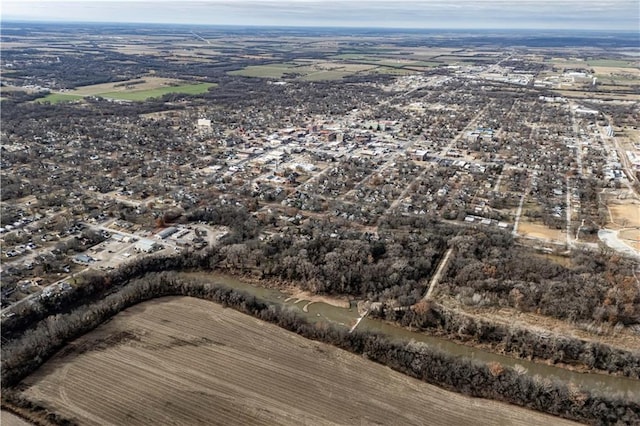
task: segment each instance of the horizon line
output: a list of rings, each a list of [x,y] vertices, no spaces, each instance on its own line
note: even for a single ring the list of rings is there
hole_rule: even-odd
[[[380,26],[369,26],[325,25],[287,25],[265,24],[210,24],[196,23],[118,21],[56,20],[47,20],[11,17],[0,17],[0,23],[9,23],[22,24],[26,23],[37,24],[70,24],[111,25],[137,25],[160,26],[214,27],[233,28],[273,28],[296,29],[328,29],[373,30],[418,31],[504,31],[516,32],[518,31],[527,32],[535,31],[554,32],[561,32],[566,33],[571,32],[594,33],[638,33],[633,29],[618,29],[578,28],[574,29],[560,28],[530,27],[525,28],[507,27],[495,28],[473,27],[402,27]]]

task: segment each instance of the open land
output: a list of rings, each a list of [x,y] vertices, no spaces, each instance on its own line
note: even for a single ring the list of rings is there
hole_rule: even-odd
[[[19,417],[9,412],[2,410],[0,413],[0,421],[3,426],[28,426],[31,424]]]
[[[119,314],[111,321],[71,344],[24,382],[28,388],[23,392],[28,398],[46,403],[63,415],[87,425],[147,424],[168,422],[222,424],[423,424],[444,425],[507,424],[514,425],[573,424],[566,421],[505,404],[462,396],[418,381],[344,351],[305,339],[287,331],[207,301],[189,298],[164,298],[138,305]]]
[[[526,237],[531,237],[544,239],[549,240],[559,241],[567,237],[563,235],[562,230],[552,229],[545,225],[540,223],[530,222],[526,221],[522,221],[519,225],[518,232],[522,235]]]
[[[63,92],[55,92],[36,100],[36,102],[45,102],[56,103],[60,102],[78,100],[88,96],[95,96],[109,99],[139,101],[163,96],[170,93],[194,95],[206,93],[209,88],[217,86],[213,83],[199,83],[189,84],[176,80],[145,76],[141,79],[136,79],[128,81],[113,83],[100,84],[88,86],[82,86],[72,90]]]
[[[611,210],[613,221],[616,224],[625,227],[640,227],[640,203],[633,203],[631,204],[610,204],[609,209]]]

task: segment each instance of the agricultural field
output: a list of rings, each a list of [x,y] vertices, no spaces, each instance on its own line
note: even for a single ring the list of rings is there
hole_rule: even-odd
[[[294,64],[271,64],[267,65],[263,65],[249,66],[241,70],[233,71],[229,72],[230,75],[234,75],[250,77],[269,78],[281,78],[284,74],[296,72],[292,70],[298,65]]]
[[[152,98],[160,97],[169,93],[194,95],[206,93],[210,87],[215,87],[215,84],[211,83],[199,83],[195,84],[186,84],[174,86],[170,86],[153,89],[143,90],[135,90],[128,92],[109,92],[101,94],[102,97],[112,99],[140,101]]]
[[[93,96],[110,92],[124,92],[144,90],[149,90],[167,87],[173,85],[184,84],[185,82],[180,80],[151,76],[142,76],[142,77],[126,81],[112,82],[79,87],[78,87],[68,93],[84,96]]]
[[[328,61],[300,60],[294,63],[288,63],[248,66],[243,69],[229,72],[229,74],[250,77],[279,79],[285,77],[289,74],[294,74],[297,79],[307,81],[338,80],[353,74],[366,73],[401,75],[414,73],[413,68],[417,69],[437,65],[437,62],[407,61],[386,60],[373,57],[369,58],[362,55],[350,54],[344,54],[331,57],[337,59],[344,58],[348,60],[344,62],[338,61],[334,62]],[[403,67],[412,67],[411,71]]]
[[[183,297],[169,297],[143,303],[128,309],[94,331],[73,342],[23,382],[25,398],[47,405],[61,415],[85,425],[190,424],[418,424],[447,425],[507,424],[516,425],[552,424],[559,425],[574,423],[499,402],[471,398],[429,385],[334,347],[305,339],[295,334],[208,301]]]
[[[4,426],[28,426],[31,424],[9,412],[3,410],[0,413],[0,423]]]
[[[61,102],[67,102],[72,101],[79,100],[83,98],[83,96],[63,93],[51,93],[46,96],[42,98],[40,98],[35,101],[40,103],[47,102],[54,104]]]
[[[55,103],[81,99],[86,96],[98,96],[110,99],[141,101],[151,98],[158,97],[171,93],[190,94],[192,95],[204,93],[211,87],[215,87],[215,83],[191,83],[179,80],[154,77],[143,77],[138,79],[79,87],[75,89],[61,93],[55,92],[36,100],[38,102],[48,102]]]

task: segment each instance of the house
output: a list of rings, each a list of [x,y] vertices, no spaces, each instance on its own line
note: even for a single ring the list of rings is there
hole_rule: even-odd
[[[411,154],[411,158],[415,161],[426,161],[428,158],[428,151],[424,150],[416,150]]]

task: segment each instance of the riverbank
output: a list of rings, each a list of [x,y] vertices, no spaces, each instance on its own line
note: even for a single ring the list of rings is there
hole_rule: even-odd
[[[309,314],[302,314],[296,305],[281,306],[273,303],[265,303],[255,296],[245,291],[233,289],[220,283],[188,280],[174,273],[152,273],[131,281],[117,291],[93,303],[84,305],[69,313],[56,315],[55,321],[44,320],[27,336],[3,346],[2,373],[3,387],[17,384],[71,341],[94,329],[127,308],[148,300],[165,296],[190,296],[212,301],[274,324],[307,338],[334,345],[413,377],[438,386],[467,395],[507,402],[546,413],[588,423],[610,423],[618,420],[640,422],[640,405],[617,392],[611,393],[604,388],[588,389],[572,383],[541,377],[523,368],[515,368],[499,362],[486,362],[479,358],[460,356],[436,345],[424,344],[416,339],[406,339],[385,335],[383,329],[376,331],[364,326],[372,323],[366,317],[359,328],[351,334],[345,326],[335,326],[335,321],[326,321],[317,313],[318,307],[343,312],[343,309],[320,303],[312,305]],[[266,292],[283,304],[285,299],[281,292],[238,283],[260,292]],[[31,402],[5,391],[2,398],[13,395],[12,404],[27,405]],[[351,310],[350,317],[358,315],[357,310]]]
[[[514,363],[534,363],[528,367],[547,377],[549,372],[542,371],[535,365],[543,365],[558,369],[554,376],[563,376],[562,370],[583,374],[590,373],[599,376],[612,376],[637,377],[640,372],[640,368],[633,367],[640,358],[636,351],[637,341],[626,338],[628,345],[619,346],[600,343],[596,336],[584,340],[580,335],[554,333],[554,329],[546,329],[539,323],[533,327],[529,327],[530,323],[516,321],[518,312],[514,312],[501,318],[486,318],[479,314],[458,309],[454,302],[442,305],[446,312],[446,322],[455,321],[456,325],[447,327],[434,326],[424,327],[417,333],[431,336],[435,339],[444,339],[467,348],[494,354],[502,358],[490,361]],[[329,312],[326,307],[319,307],[318,302],[345,310],[351,305],[344,299],[315,295],[301,290],[292,283],[279,280],[268,280],[219,272],[182,272],[183,276],[208,280],[218,280],[235,288],[244,290],[271,302],[298,301],[302,307],[302,313],[316,312],[331,322],[351,328],[365,310],[362,306],[370,306],[370,303],[356,303],[359,307],[356,312],[348,312],[334,309]],[[618,351],[623,351],[622,358],[627,360],[620,371],[602,368],[608,364],[617,365],[618,359]],[[539,345],[540,348],[529,349],[527,344],[515,344],[523,336],[537,339],[530,345]],[[605,356],[615,356],[616,361],[609,362],[599,356],[592,360],[591,353],[594,349]],[[491,331],[496,328],[505,330],[499,336],[489,339]],[[558,346],[558,354],[539,349]],[[510,333],[518,337],[510,338],[506,343],[504,337]],[[478,329],[488,330],[475,336],[473,331]],[[400,321],[388,323],[397,327],[401,327]],[[277,293],[271,294],[259,289],[273,290]],[[556,323],[560,321],[548,317],[547,321]],[[621,343],[613,338],[609,341]],[[317,309],[311,309],[315,303]]]

